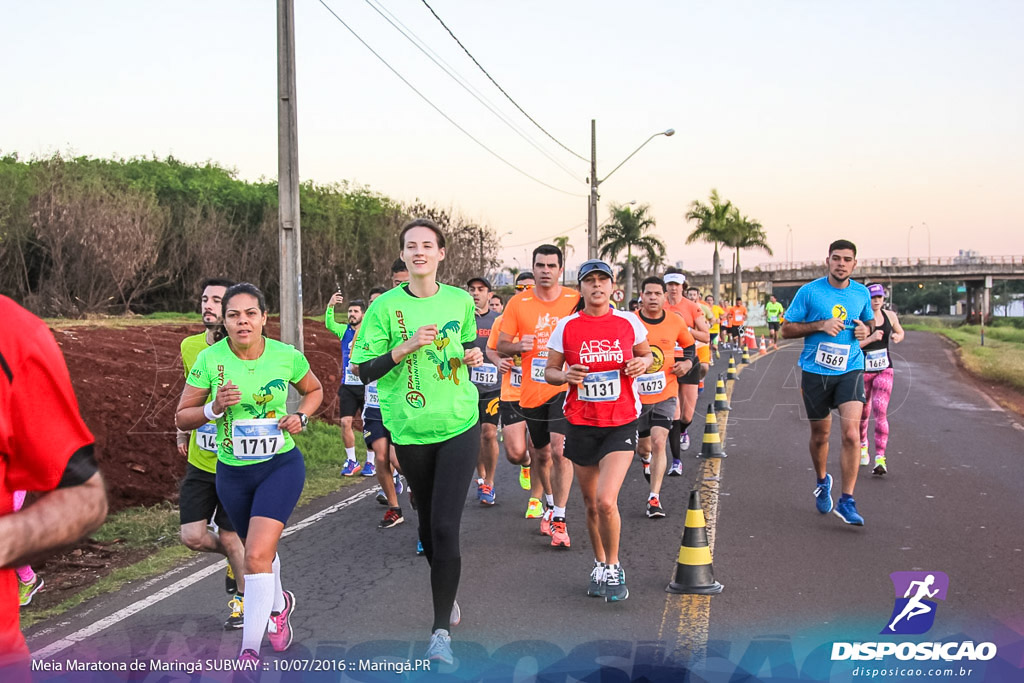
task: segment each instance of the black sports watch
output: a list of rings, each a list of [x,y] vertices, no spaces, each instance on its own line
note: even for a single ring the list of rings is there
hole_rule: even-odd
[[[302,428],[305,429],[308,423],[308,419],[309,419],[307,415],[301,412],[297,412],[296,414],[299,418],[301,423]]]

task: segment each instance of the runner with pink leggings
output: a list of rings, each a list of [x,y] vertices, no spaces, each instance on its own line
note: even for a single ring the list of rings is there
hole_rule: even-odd
[[[15,569],[18,580],[20,606],[27,606],[31,601],[33,597],[44,585],[42,578],[37,576],[30,565],[24,565]],[[13,507],[15,512],[20,510],[24,503],[27,491],[21,490],[13,493]]]
[[[869,421],[873,414],[875,421],[875,464],[873,474],[881,476],[888,472],[885,454],[889,432],[887,412],[893,386],[893,366],[888,344],[901,342],[905,334],[895,313],[882,308],[885,300],[885,291],[883,285],[875,283],[868,287],[875,318],[875,331],[860,343],[865,356],[864,386],[866,399],[860,423],[861,439],[861,466],[870,465],[868,433]]]

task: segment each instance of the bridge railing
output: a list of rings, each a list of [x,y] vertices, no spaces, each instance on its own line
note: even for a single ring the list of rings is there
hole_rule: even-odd
[[[951,267],[966,266],[1007,265],[1024,267],[1024,256],[1013,255],[1003,256],[953,256],[931,257],[897,257],[858,259],[858,270],[910,267]],[[744,268],[745,272],[773,272],[815,269],[826,270],[825,258],[817,261],[771,262],[761,263],[751,268]],[[693,271],[693,275],[711,275],[711,271]],[[723,278],[731,274],[723,270]]]

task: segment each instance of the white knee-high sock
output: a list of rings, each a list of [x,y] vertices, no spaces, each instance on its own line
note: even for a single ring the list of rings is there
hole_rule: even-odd
[[[285,603],[280,573],[281,568],[279,554],[275,554],[274,560],[272,564],[272,569],[274,580],[274,593],[272,611],[278,613],[284,609]]]
[[[244,575],[246,584],[242,642],[241,650],[250,649],[259,652],[263,637],[267,627],[274,600],[273,596],[275,580],[274,575],[270,573]]]

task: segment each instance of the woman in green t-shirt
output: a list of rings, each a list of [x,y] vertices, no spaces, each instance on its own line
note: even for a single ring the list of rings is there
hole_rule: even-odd
[[[241,661],[258,661],[260,645],[269,620],[269,639],[275,651],[287,650],[292,638],[290,619],[296,602],[292,593],[282,590],[277,546],[286,523],[301,494],[305,476],[304,460],[291,435],[300,432],[323,399],[322,387],[302,353],[291,346],[263,336],[268,309],[262,291],[247,282],[230,287],[221,299],[226,337],[199,353],[189,374],[176,414],[177,429],[192,430],[214,419],[217,425],[216,491],[245,547],[245,590]],[[286,405],[289,384],[303,396],[295,414],[287,414]],[[211,391],[215,399],[206,403]]]
[[[418,503],[419,535],[430,567],[434,617],[428,658],[451,664],[453,660],[449,630],[461,618],[455,601],[461,570],[459,539],[462,512],[477,463],[480,438],[478,391],[469,379],[468,369],[484,362],[481,350],[471,347],[477,336],[475,306],[472,297],[464,290],[436,282],[437,268],[445,256],[445,237],[437,225],[428,219],[416,219],[403,226],[399,241],[402,259],[409,268],[410,281],[379,296],[368,309],[352,357],[364,384],[376,380],[382,417],[394,443],[397,458]]]

